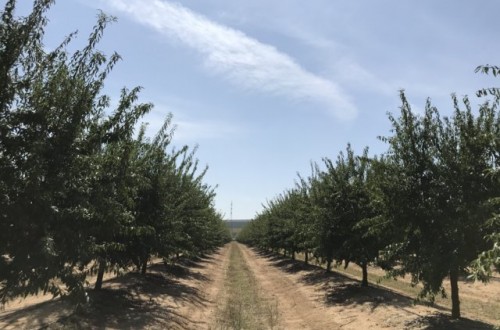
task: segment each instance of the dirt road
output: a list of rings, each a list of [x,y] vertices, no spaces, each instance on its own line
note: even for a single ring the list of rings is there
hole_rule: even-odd
[[[241,244],[237,244],[237,247],[242,250],[245,261],[249,266],[262,290],[268,296],[277,299],[278,304],[279,322],[279,327],[285,329],[340,329],[339,325],[331,316],[326,307],[317,298],[317,294],[307,290],[302,286],[298,285],[294,278],[293,278],[278,268],[273,266],[270,260],[259,255],[253,250]]]
[[[247,247],[243,245],[238,245],[264,291],[276,296],[280,303],[280,312],[286,322],[282,324],[284,329],[494,329],[491,325],[478,321],[464,319],[457,321],[449,319],[449,311],[427,306],[414,304],[413,299],[385,289],[372,286],[367,288],[360,288],[360,282],[336,273],[326,274],[323,268],[310,265],[306,265],[301,261],[295,261],[271,254],[267,254]]]
[[[359,282],[338,274],[325,274],[324,269],[270,254],[263,253],[233,241],[209,256],[193,260],[184,259],[174,265],[165,265],[159,262],[151,265],[146,276],[134,273],[106,280],[101,292],[88,291],[94,304],[75,314],[68,303],[58,300],[49,300],[45,297],[33,297],[8,305],[0,314],[0,329],[64,329],[68,328],[91,329],[303,329],[492,329],[486,323],[470,320],[452,321],[446,315],[450,312],[420,305],[414,305],[412,299],[390,291],[375,287],[361,288]],[[252,322],[244,323],[245,312],[251,312]],[[232,323],[220,318],[233,318]],[[239,282],[235,277],[241,277]]]

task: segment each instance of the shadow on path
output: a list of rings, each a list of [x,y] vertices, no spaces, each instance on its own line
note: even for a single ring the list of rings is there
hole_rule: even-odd
[[[59,299],[55,299],[39,303],[20,309],[0,313],[0,328],[5,329],[20,329],[19,322],[22,322],[22,329],[37,329],[42,328],[49,323],[52,323],[71,314],[73,310],[72,306],[68,303]]]
[[[72,306],[66,301],[59,299],[52,300],[9,312],[0,313],[0,327],[4,328],[55,329],[67,328],[76,329],[102,329],[106,328],[125,329],[157,328],[184,329],[191,327],[195,322],[177,312],[177,304],[183,302],[199,307],[203,307],[209,303],[196,287],[184,284],[181,280],[209,281],[207,277],[199,272],[209,263],[214,262],[210,256],[191,260],[184,259],[182,263],[174,264],[155,263],[148,267],[148,273],[142,275],[136,272],[131,272],[104,282],[103,289],[99,291],[88,290],[90,303],[74,311]],[[165,304],[168,300],[175,303]]]
[[[367,287],[362,287],[360,281],[349,277],[334,271],[327,273],[324,268],[316,265],[306,264],[302,261],[289,259],[275,253],[253,249],[257,255],[267,260],[271,266],[278,268],[282,271],[291,274],[300,274],[299,281],[307,285],[314,286],[315,290],[320,293],[323,302],[326,306],[343,305],[341,306],[360,305],[369,306],[372,312],[378,307],[384,305],[391,306],[411,312],[409,308],[417,303],[415,299],[384,287],[371,284]],[[416,328],[432,330],[445,329],[457,330],[474,329],[494,329],[494,326],[483,322],[464,318],[457,320],[453,320],[449,315],[450,309],[437,305],[431,306],[440,312],[426,316],[419,316],[407,325],[408,329]]]

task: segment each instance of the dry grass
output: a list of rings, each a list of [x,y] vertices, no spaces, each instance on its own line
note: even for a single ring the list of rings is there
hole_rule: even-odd
[[[215,329],[220,330],[233,329],[237,330],[242,329],[272,329],[276,328],[279,322],[278,301],[266,299],[261,291],[257,282],[251,270],[245,261],[241,251],[236,243],[231,243],[229,266],[226,275],[226,285],[222,304],[218,307]]]

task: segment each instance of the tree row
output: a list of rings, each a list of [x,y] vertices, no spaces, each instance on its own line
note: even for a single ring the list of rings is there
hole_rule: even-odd
[[[0,30],[0,302],[4,303],[13,298],[41,292],[74,297],[78,301],[84,298],[89,275],[96,276],[95,288],[100,289],[105,271],[124,269],[134,266],[144,272],[151,257],[171,258],[176,255],[198,255],[212,250],[230,239],[229,232],[214,207],[214,190],[203,181],[206,169],[199,169],[194,149],[186,146],[177,149],[172,146],[173,128],[170,115],[154,138],[146,138],[146,124],[141,124],[141,118],[152,109],[152,104],[138,102],[140,88],[122,90],[116,106],[111,106],[111,98],[103,93],[105,79],[119,59],[117,53],[108,57],[96,49],[106,26],[113,19],[101,14],[84,48],[71,52],[67,51],[76,34],[70,34],[56,49],[48,51],[43,45],[44,31],[47,21],[45,13],[54,1],[38,0],[34,2],[33,10],[27,17],[15,17],[16,0],[9,0],[1,13]]]
[[[460,101],[452,95],[454,109],[450,117],[442,117],[437,109],[428,101],[423,115],[416,115],[411,108],[403,91],[399,116],[388,115],[392,126],[391,135],[379,138],[388,145],[387,151],[380,156],[370,156],[367,148],[357,156],[350,145],[333,160],[324,158],[321,164],[312,164],[312,174],[306,178],[299,176],[295,186],[267,202],[263,210],[240,233],[237,240],[265,249],[284,252],[294,258],[295,253],[304,253],[306,263],[311,255],[325,264],[329,272],[332,263],[342,264],[346,267],[352,262],[362,267],[362,285],[368,285],[367,266],[372,263],[386,269],[391,276],[410,274],[413,284],[422,283],[423,287],[420,297],[429,297],[432,301],[435,294],[444,293],[443,280],[448,277],[451,283],[452,317],[460,317],[458,278],[467,275],[485,281],[495,268],[500,269],[500,171],[500,122],[498,88],[479,90],[478,96],[491,96],[474,111],[467,97]],[[486,73],[493,72],[496,76],[499,71],[497,67],[485,66],[477,69]]]

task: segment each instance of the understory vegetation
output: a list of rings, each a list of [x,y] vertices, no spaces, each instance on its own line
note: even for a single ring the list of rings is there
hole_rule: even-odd
[[[272,329],[276,328],[279,322],[279,313],[277,300],[273,299],[266,299],[261,291],[258,283],[252,271],[246,262],[239,246],[234,241],[230,245],[229,264],[227,269],[223,302],[217,312],[215,329]]]
[[[138,102],[140,87],[122,90],[118,101],[113,103],[108,95],[103,94],[105,80],[120,58],[118,54],[107,56],[96,49],[111,18],[101,13],[85,47],[70,53],[68,49],[77,33],[71,33],[56,49],[48,51],[43,45],[44,31],[47,21],[45,14],[54,1],[35,0],[32,11],[27,17],[15,17],[16,0],[8,0],[1,12],[0,29],[0,305],[12,299],[42,292],[56,296],[69,295],[76,302],[85,301],[87,281],[90,275],[96,276],[95,289],[101,289],[104,273],[134,267],[144,273],[148,262],[152,256],[168,259],[180,255],[198,255],[209,252],[231,239],[229,232],[214,207],[214,189],[203,181],[207,168],[200,169],[195,154],[196,149],[185,146],[177,148],[172,145],[173,129],[171,116],[167,116],[163,125],[153,138],[146,137],[146,125],[140,119],[153,108],[152,104]]]
[[[346,267],[353,262],[362,268],[362,286],[368,286],[368,264],[376,264],[387,271],[388,276],[395,277],[410,274],[413,284],[422,283],[422,289],[418,297],[433,301],[436,294],[446,295],[442,280],[449,278],[451,285],[452,317],[460,318],[460,307],[458,277],[466,275],[473,279],[487,281],[493,270],[500,268],[500,171],[500,115],[498,108],[500,97],[499,88],[488,88],[477,92],[478,97],[487,97],[476,111],[466,96],[460,101],[453,95],[453,115],[444,118],[428,99],[423,116],[414,113],[402,90],[400,94],[401,106],[399,116],[388,114],[393,129],[390,136],[379,137],[388,145],[388,150],[380,156],[370,156],[367,148],[358,156],[350,145],[333,160],[324,157],[322,164],[313,163],[310,177],[299,176],[295,185],[268,202],[262,212],[239,233],[238,240],[252,246],[284,253],[295,259],[295,253],[304,253],[305,263],[313,256],[325,264],[328,272],[333,263]],[[480,66],[476,71],[497,76],[500,72],[497,66]]]

